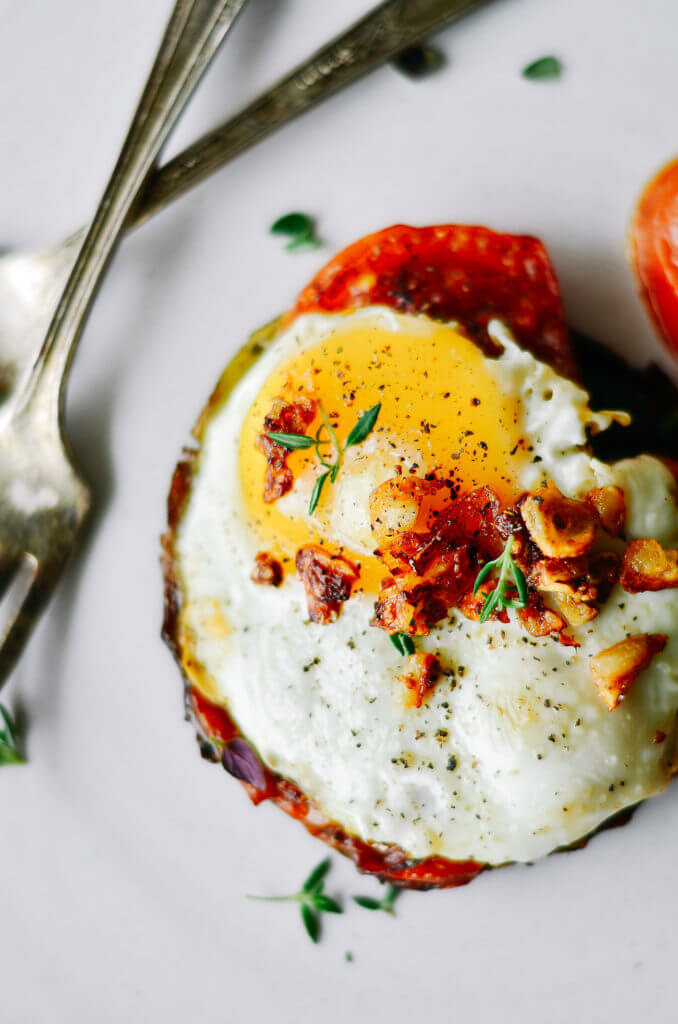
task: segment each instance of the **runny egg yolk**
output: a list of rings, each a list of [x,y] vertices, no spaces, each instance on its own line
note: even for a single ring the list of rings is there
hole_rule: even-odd
[[[377,422],[366,444],[377,448],[376,462],[381,474],[375,485],[396,474],[424,476],[431,474],[444,483],[444,500],[483,485],[490,485],[503,502],[512,503],[518,495],[518,475],[526,457],[520,430],[521,417],[519,399],[503,393],[489,361],[475,344],[448,325],[422,318],[407,317],[406,326],[393,331],[383,324],[341,322],[319,342],[283,361],[269,377],[251,407],[243,426],[240,447],[240,478],[249,523],[260,538],[261,547],[292,563],[299,547],[306,542],[321,543],[360,564],[362,590],[376,590],[385,573],[377,558],[356,543],[358,555],[345,540],[341,546],[327,529],[328,511],[337,500],[350,468],[343,465],[334,484],[327,480],[315,514],[290,514],[283,499],[266,505],[263,500],[266,459],[256,444],[266,416],[277,398],[293,403],[297,396],[311,397],[322,405],[342,443],[362,413],[378,403],[382,404]],[[296,482],[316,476],[323,470],[314,448],[289,453],[287,462]],[[314,437],[323,420],[319,413],[305,432]],[[326,461],[333,462],[336,454],[330,445],[321,449]],[[369,522],[369,510],[365,506],[364,516]]]

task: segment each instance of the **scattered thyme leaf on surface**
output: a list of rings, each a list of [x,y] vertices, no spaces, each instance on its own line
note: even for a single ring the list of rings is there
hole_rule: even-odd
[[[2,705],[0,705],[0,765],[17,764],[21,764],[25,763],[25,759],[20,752],[17,740],[15,725],[7,709]]]
[[[384,899],[380,900],[371,897],[357,896],[352,897],[355,903],[364,909],[375,911],[381,911],[394,916],[395,912],[393,908],[393,905],[401,890],[389,884]]]
[[[343,445],[339,442],[336,433],[322,404],[318,401],[318,406],[323,422],[316,433],[315,438],[303,434],[268,432],[266,436],[289,451],[307,449],[315,447],[318,458],[325,470],[315,481],[309,504],[309,514],[313,514],[319,502],[325,484],[329,476],[330,483],[335,483],[339,473],[345,452],[348,448],[362,443],[373,430],[378,418],[381,407],[381,402],[365,411],[360,417],[349,433]],[[336,453],[335,462],[328,462],[320,448],[326,445],[331,445]],[[327,430],[328,438],[322,436],[323,430]]]
[[[525,608],[527,599],[527,587],[524,575],[515,562],[511,553],[513,534],[508,539],[501,555],[496,559],[489,562],[482,568],[477,577],[473,589],[473,594],[477,593],[481,585],[494,569],[498,570],[499,574],[496,586],[487,596],[481,610],[479,619],[482,624],[488,620],[493,611],[502,611],[507,608]],[[518,590],[518,598],[513,598],[508,595],[507,588],[514,586]]]
[[[559,59],[554,56],[550,55],[538,59],[525,66],[522,71],[522,76],[530,80],[537,81],[541,81],[554,80],[562,75],[563,67]]]
[[[407,634],[400,632],[390,634],[391,643],[402,656],[406,656],[414,654],[415,650],[415,645],[412,637]]]
[[[340,914],[344,911],[337,901],[330,897],[323,891],[325,878],[331,866],[331,858],[326,858],[313,869],[298,892],[287,896],[268,896],[249,895],[247,899],[272,902],[296,902],[300,907],[302,922],[307,933],[314,943],[318,943],[321,933],[321,914],[330,913]]]
[[[289,251],[298,251],[302,249],[317,249],[321,244],[315,233],[315,224],[313,218],[306,214],[299,212],[293,212],[277,219],[270,228],[270,233],[286,236],[289,240],[285,248]]]

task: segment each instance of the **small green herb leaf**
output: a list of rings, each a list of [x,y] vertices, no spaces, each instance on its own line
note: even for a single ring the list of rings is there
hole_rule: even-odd
[[[286,246],[287,251],[293,251],[303,249],[317,248],[320,244],[315,234],[314,220],[309,215],[299,212],[294,212],[283,216],[276,220],[270,229],[271,233],[288,236],[290,240]]]
[[[424,77],[440,69],[445,64],[445,57],[441,52],[432,46],[425,44],[414,44],[399,53],[391,62],[395,68],[408,77],[415,79]]]
[[[11,717],[5,707],[0,704],[0,717],[4,726],[0,731],[0,765],[17,764],[26,763],[24,758],[20,753],[17,742],[15,727]]]
[[[345,444],[345,449],[358,444],[365,440],[375,426],[381,407],[381,402],[366,411],[360,418],[347,437]]]
[[[512,606],[515,607],[525,608],[527,601],[527,590],[525,576],[515,563],[512,557],[510,559],[510,566],[518,592],[519,598],[518,602],[513,602]]]
[[[497,564],[498,560],[493,560],[495,561],[488,562],[479,573],[474,584],[473,593],[475,596],[481,585]]]
[[[538,81],[553,80],[561,75],[563,68],[561,63],[555,56],[545,56],[530,63],[523,69],[522,74],[525,78]]]
[[[373,911],[380,911],[394,915],[393,904],[400,893],[400,890],[390,884],[384,897],[381,901],[370,897],[354,896],[354,902],[363,908]]]
[[[307,904],[301,904],[301,914],[305,929],[313,942],[317,944],[320,934],[320,919],[317,913]]]
[[[331,859],[328,857],[318,864],[309,875],[304,884],[302,890],[304,892],[313,892],[322,888],[323,882],[331,866]]]
[[[365,909],[377,911],[382,909],[382,905],[379,900],[369,897],[353,896],[354,902]]]
[[[327,470],[318,477],[313,488],[309,504],[309,514],[312,515],[314,513],[322,493],[323,486],[333,470]]]
[[[401,632],[390,634],[390,639],[393,645],[402,656],[412,655],[415,651],[415,645],[411,636]]]
[[[298,212],[293,212],[282,216],[275,221],[270,229],[272,233],[293,236],[298,236],[308,232],[313,227],[313,222],[309,215]]]
[[[315,895],[313,902],[316,909],[322,912],[336,913],[338,914],[343,912],[341,906],[332,898],[322,893],[319,893]]]
[[[333,426],[322,404],[319,401],[318,405],[325,427],[327,430],[332,443],[337,453],[338,460],[337,464],[340,464],[341,457],[343,453],[342,447],[340,444]]]
[[[316,443],[314,439],[302,434],[284,433],[270,432],[266,434],[271,440],[289,450],[307,449],[314,446]]]
[[[497,587],[487,596],[484,602],[480,613],[479,620],[481,623],[485,623],[490,617],[498,602],[499,596]]]

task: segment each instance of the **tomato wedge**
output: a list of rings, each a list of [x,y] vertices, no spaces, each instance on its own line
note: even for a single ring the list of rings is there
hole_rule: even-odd
[[[379,303],[405,313],[425,313],[437,319],[458,320],[480,346],[488,349],[487,325],[494,316],[506,322],[521,345],[568,377],[579,376],[564,317],[557,279],[543,243],[530,236],[501,234],[484,227],[447,224],[420,228],[398,224],[363,238],[339,253],[320,271],[300,295],[291,316],[314,311],[333,312]]]
[[[661,170],[647,185],[638,203],[632,222],[630,239],[631,261],[639,282],[641,295],[649,312],[670,352],[678,359],[678,158]]]

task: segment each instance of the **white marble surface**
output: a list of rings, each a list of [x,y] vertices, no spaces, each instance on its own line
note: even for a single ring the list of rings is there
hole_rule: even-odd
[[[627,220],[642,181],[675,153],[675,45],[678,11],[674,0],[500,0],[438,37],[450,61],[439,76],[414,84],[387,67],[265,142],[149,224],[125,244],[100,296],[77,358],[69,394],[69,422],[75,449],[96,491],[98,511],[87,541],[5,695],[10,704],[21,701],[30,717],[29,766],[0,774],[0,1002],[2,1021],[29,1024],[273,1020],[292,1024],[318,1014],[329,1024],[352,1019],[543,1023],[674,1021],[676,791],[641,809],[629,826],[600,836],[585,851],[486,875],[465,890],[403,896],[396,920],[354,909],[329,922],[321,946],[311,947],[292,908],[248,903],[244,893],[293,889],[324,850],[274,807],[255,810],[220,770],[201,762],[182,714],[179,678],[158,637],[161,599],[158,548],[170,471],[192,422],[221,367],[249,331],[283,309],[320,262],[355,237],[398,220],[475,222],[541,235],[554,257],[571,322],[640,361],[663,357],[637,301],[623,252]],[[2,160],[0,164],[0,244],[34,247],[55,240],[85,220],[103,183],[170,6],[168,0],[0,0]],[[370,6],[365,0],[253,0],[183,122],[172,148],[206,128]],[[266,231],[273,218],[295,207],[316,213],[326,250],[289,256]],[[556,83],[530,84],[518,74],[524,63],[549,51],[561,56],[567,71]],[[329,889],[368,893],[378,888],[337,857]]]

